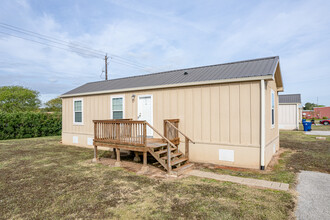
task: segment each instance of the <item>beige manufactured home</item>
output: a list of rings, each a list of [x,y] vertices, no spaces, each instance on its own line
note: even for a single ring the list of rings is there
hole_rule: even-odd
[[[299,130],[299,123],[302,119],[301,94],[286,94],[284,95],[279,95],[279,129],[288,130]]]
[[[267,166],[279,147],[278,106],[278,92],[283,90],[283,86],[279,61],[279,56],[258,59],[178,70],[111,80],[87,83],[62,95],[63,105],[63,119],[62,140],[64,144],[84,146],[107,146],[120,149],[123,143],[131,146],[130,150],[134,150],[134,146],[145,146],[144,156],[149,153],[158,158],[161,164],[171,166],[178,163],[179,159],[185,158],[191,162],[199,162],[238,167],[263,169]],[[147,145],[148,140],[161,138],[166,147],[156,152]],[[167,122],[172,126],[175,122],[178,143],[171,142],[166,129]],[[101,144],[104,139],[112,140],[111,144]],[[169,158],[179,155],[174,162]],[[172,151],[171,146],[179,148]],[[138,139],[143,136],[144,140]]]

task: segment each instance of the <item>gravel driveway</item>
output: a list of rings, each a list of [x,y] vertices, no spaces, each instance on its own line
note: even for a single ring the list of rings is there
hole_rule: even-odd
[[[298,195],[298,205],[296,213],[297,219],[302,220],[309,219],[313,219],[321,220],[325,219],[330,220],[330,174],[308,171],[302,171],[298,177],[298,184],[297,189]]]

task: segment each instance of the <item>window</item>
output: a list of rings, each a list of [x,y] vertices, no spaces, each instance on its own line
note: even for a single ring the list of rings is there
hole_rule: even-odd
[[[273,129],[275,126],[275,94],[273,90],[271,90],[271,123]]]
[[[74,100],[74,124],[83,124],[83,100],[81,99],[79,99]]]
[[[124,117],[124,97],[122,96],[113,96],[111,99],[111,118],[114,119],[123,119]]]

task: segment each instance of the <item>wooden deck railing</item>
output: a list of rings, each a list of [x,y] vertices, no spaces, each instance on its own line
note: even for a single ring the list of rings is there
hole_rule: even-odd
[[[110,144],[121,144],[137,146],[146,146],[146,121],[141,121],[125,119],[121,119],[119,120],[93,120],[94,124],[94,141],[102,142],[106,142]]]
[[[191,142],[194,144],[196,143],[192,140],[186,135],[181,131],[180,131],[178,127],[179,119],[173,119],[169,120],[164,120],[164,134],[170,138],[168,139],[172,139],[179,142],[177,143],[180,144],[179,133],[185,137],[185,155],[188,159],[189,157],[189,142]],[[172,128],[172,132],[171,130],[170,128]],[[173,132],[174,131],[176,132]]]

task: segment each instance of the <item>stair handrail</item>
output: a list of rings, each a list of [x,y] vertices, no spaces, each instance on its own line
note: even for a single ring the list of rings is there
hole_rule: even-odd
[[[176,150],[177,146],[176,146],[168,139],[163,135],[147,122],[144,123],[151,128],[153,130],[166,141],[167,141],[167,159],[168,157],[167,162],[167,172],[170,174],[172,170],[171,159],[170,161],[171,156],[171,152],[170,145],[174,147]]]
[[[158,131],[152,126],[147,122],[145,123],[152,129],[160,136],[165,140],[171,145],[175,148],[177,148],[172,142]]]
[[[192,140],[186,135],[182,132],[174,125],[169,121],[167,120],[164,121],[169,124],[175,129],[182,135],[186,138],[191,142],[194,144],[196,143]]]

